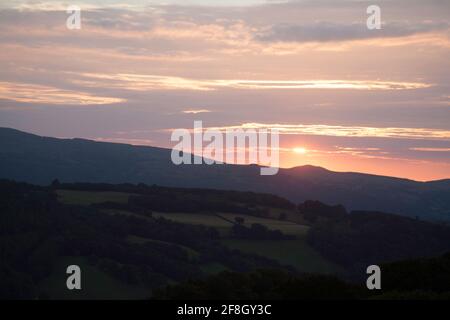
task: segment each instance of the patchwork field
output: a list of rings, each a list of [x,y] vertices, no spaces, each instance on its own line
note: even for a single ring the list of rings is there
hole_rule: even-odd
[[[235,222],[235,218],[239,217],[244,219],[244,225],[248,226],[254,223],[258,223],[264,225],[273,230],[279,230],[287,234],[296,235],[303,235],[307,233],[309,227],[307,226],[288,221],[277,220],[279,213],[274,214],[274,219],[264,218],[246,215],[231,213],[220,213],[216,215],[212,214],[190,213],[162,213],[154,212],[153,217],[161,217],[182,223],[197,224],[201,224],[213,227],[224,228],[231,227],[231,222]],[[117,192],[91,191],[61,190],[57,190],[58,200],[65,204],[78,205],[91,205],[106,202],[127,203],[131,194],[127,193]],[[110,209],[106,209],[112,213],[133,214],[122,210]]]
[[[281,264],[295,267],[298,271],[305,272],[334,273],[339,271],[338,267],[325,259],[304,241],[310,227],[299,223],[278,219],[281,210],[272,212],[272,208],[266,208],[273,214],[269,214],[273,219],[233,213],[169,213],[153,212],[152,216],[156,218],[162,217],[166,219],[181,223],[207,226],[216,228],[224,238],[221,242],[228,247],[247,253],[255,254],[276,260]],[[237,217],[243,219],[243,225],[248,226],[257,223],[263,225],[272,230],[279,230],[285,234],[295,236],[296,240],[251,240],[227,239],[231,228]],[[130,194],[117,192],[99,192],[59,190],[58,195],[60,201],[67,204],[88,205],[105,202],[127,203]],[[216,273],[227,269],[223,265],[217,264],[212,264],[201,267],[206,273]],[[122,210],[107,209],[102,210],[111,214],[123,214],[137,216],[140,214]],[[155,240],[129,236],[128,242],[142,243]],[[190,248],[183,247],[194,259],[196,252]],[[140,216],[145,219],[150,218]]]
[[[229,213],[217,214],[225,219],[213,215],[203,214],[169,213],[158,213],[153,216],[159,216],[179,222],[183,223],[200,224],[218,228],[224,236],[230,229],[235,218],[240,217],[244,219],[244,225],[248,226],[254,223],[258,223],[264,225],[273,230],[279,230],[286,234],[294,235],[298,238],[295,240],[251,240],[229,239],[223,239],[222,243],[232,249],[240,250],[242,252],[255,254],[267,257],[276,260],[282,264],[295,267],[298,271],[305,272],[332,273],[338,272],[339,268],[325,259],[305,242],[304,238],[309,230],[308,226],[301,225],[290,222]],[[223,267],[216,267],[211,266],[211,271],[217,270],[221,271]]]

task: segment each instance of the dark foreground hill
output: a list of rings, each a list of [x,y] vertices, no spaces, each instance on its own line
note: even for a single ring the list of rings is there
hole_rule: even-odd
[[[238,273],[224,272],[220,274],[211,276],[207,279],[188,282],[171,286],[157,291],[155,298],[180,300],[186,297],[195,300],[243,300],[247,299],[260,300],[268,299],[281,300],[337,300],[360,299],[391,300],[450,300],[449,286],[450,280],[450,254],[435,258],[408,260],[382,265],[383,275],[382,290],[369,291],[362,285],[346,283],[332,276],[309,275],[300,277],[278,271],[255,271],[251,273]],[[259,290],[262,286],[266,290]]]
[[[450,180],[427,182],[418,182],[404,179],[356,173],[340,173],[313,166],[306,166],[289,169],[281,169],[276,176],[260,176],[260,167],[253,165],[249,166],[229,165],[190,165],[176,166],[172,164],[169,149],[98,142],[80,139],[61,139],[42,137],[6,128],[0,128],[0,177],[44,185],[49,184],[55,177],[64,182],[75,182],[79,181],[92,182],[120,183],[124,182],[154,184],[175,187],[191,187],[254,191],[276,194],[295,202],[313,199],[332,204],[342,204],[352,210],[374,210],[395,213],[425,220],[450,221]]]
[[[223,297],[233,299],[240,294],[248,299],[281,298],[304,299],[369,298],[369,292],[365,288],[366,269],[368,265],[394,262],[398,260],[438,256],[450,250],[450,227],[389,214],[370,212],[349,215],[343,206],[328,206],[316,201],[308,201],[298,206],[277,196],[245,192],[171,188],[145,185],[65,184],[54,183],[51,187],[42,187],[0,179],[0,299],[83,299],[214,298]],[[422,290],[432,298],[447,294],[450,289],[448,279],[448,259],[430,265],[394,264],[391,272],[382,265],[384,282],[394,295],[399,288],[407,293]],[[82,271],[82,291],[69,291],[66,286],[66,268],[71,265],[78,265]],[[178,288],[164,290],[168,284],[181,284]],[[201,281],[211,275],[218,275],[209,280],[203,285]]]

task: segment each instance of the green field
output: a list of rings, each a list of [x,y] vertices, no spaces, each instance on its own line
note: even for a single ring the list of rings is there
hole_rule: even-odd
[[[306,234],[309,227],[291,222],[239,214],[229,213],[223,213],[217,214],[226,219],[219,218],[213,214],[174,213],[160,213],[154,212],[153,217],[163,217],[167,219],[182,223],[193,224],[202,224],[208,226],[215,227],[222,231],[232,226],[231,222],[225,220],[234,222],[236,217],[242,217],[245,221],[244,225],[249,226],[254,223],[258,223],[264,225],[273,230],[279,230],[286,234],[302,236]],[[57,194],[60,201],[65,204],[78,205],[89,205],[107,202],[127,203],[131,194],[118,192],[96,191],[57,190]],[[110,209],[106,209],[102,211],[110,213],[117,213],[138,216],[130,212]]]
[[[309,229],[309,226],[302,225],[287,221],[282,221],[273,219],[269,219],[240,214],[228,213],[220,213],[216,215],[212,214],[175,213],[153,213],[153,217],[157,218],[159,217],[163,217],[167,219],[182,223],[203,225],[217,228],[220,231],[224,231],[232,227],[236,217],[240,217],[244,219],[244,225],[247,226],[256,223],[262,224],[272,230],[279,230],[288,235],[305,236]]]
[[[288,240],[268,240],[264,241],[260,240],[249,240],[225,239],[221,242],[232,249],[236,249],[243,252],[255,254],[267,257],[278,261],[280,264],[294,266],[298,271],[305,272],[328,273],[334,273],[339,271],[339,268],[325,259],[312,248],[305,243],[304,239]]]
[[[54,265],[52,275],[42,281],[41,286],[43,292],[50,298],[56,300],[71,300],[75,299],[92,300],[98,299],[117,300],[129,299],[131,300],[138,299],[136,300],[148,299],[151,295],[151,291],[143,287],[129,285],[113,278],[109,275],[88,263],[84,257],[63,257]],[[78,265],[81,270],[81,290],[68,290],[66,286],[67,275],[66,270],[69,265]]]
[[[312,248],[306,244],[304,238],[309,230],[308,226],[297,224],[290,222],[230,213],[223,213],[219,214],[223,219],[214,215],[208,214],[168,213],[154,213],[154,217],[161,216],[181,223],[200,224],[217,228],[223,235],[231,228],[232,224],[230,221],[234,221],[235,217],[241,217],[245,220],[244,225],[248,226],[254,223],[258,223],[264,225],[273,230],[279,230],[286,234],[295,235],[299,239],[293,240],[248,240],[226,239],[222,240],[222,243],[230,248],[239,250],[245,253],[251,253],[267,257],[275,260],[284,265],[290,265],[302,272],[334,273],[339,271],[338,267],[325,259]],[[223,270],[223,266],[205,266],[207,272],[217,272]]]
[[[127,203],[129,198],[131,194],[118,192],[107,192],[99,191],[101,192],[93,191],[85,191],[63,190],[57,190],[58,200],[65,204],[74,205],[88,205],[101,203],[108,202]]]

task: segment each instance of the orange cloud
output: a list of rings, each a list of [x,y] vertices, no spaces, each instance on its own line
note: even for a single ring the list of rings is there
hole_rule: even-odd
[[[420,147],[416,147],[414,148],[409,148],[409,150],[415,151],[432,152],[450,152],[450,148],[430,148]]]
[[[307,135],[335,136],[338,137],[366,137],[389,138],[427,139],[447,140],[450,139],[450,130],[433,129],[425,128],[409,128],[387,127],[373,127],[351,126],[316,125],[310,125],[298,124],[294,125],[290,124],[274,124],[252,123],[245,123],[237,126],[230,126],[206,128],[204,129],[216,130],[239,129],[255,129],[278,130],[280,134]]]
[[[40,85],[8,82],[0,82],[0,99],[5,99],[19,102],[49,104],[72,105],[90,105],[111,104],[126,101],[118,98],[93,96],[87,93],[74,91],[65,90],[53,87]]]
[[[188,90],[207,91],[216,90],[222,88],[257,90],[280,89],[334,89],[369,90],[404,90],[430,88],[432,84],[417,82],[401,82],[369,80],[244,80],[214,80],[194,79],[170,76],[119,73],[115,74],[87,73],[83,73],[81,76],[88,79],[95,79],[95,81],[83,80],[74,80],[74,82],[88,86],[99,87],[118,88],[135,91],[158,90]]]

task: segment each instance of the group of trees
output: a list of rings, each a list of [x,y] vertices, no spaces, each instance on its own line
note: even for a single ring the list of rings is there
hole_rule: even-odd
[[[241,239],[258,240],[291,240],[295,238],[294,236],[288,235],[283,234],[280,230],[272,230],[262,224],[254,223],[249,227],[243,225],[238,223],[233,225],[231,232],[231,236],[235,238]]]
[[[129,203],[121,206],[122,208],[133,209],[145,207],[150,210],[165,212],[185,212],[189,213],[207,211],[230,212],[263,216],[268,213],[262,208],[267,207],[290,210],[295,209],[295,205],[289,201],[281,197],[269,194],[249,192],[245,192],[222,190],[187,188],[170,188],[153,185],[149,186],[141,183],[137,185],[129,184],[116,184],[118,185],[99,183],[59,183],[56,179],[51,186],[56,189],[92,191],[108,191],[128,193],[133,194],[130,198]]]
[[[321,202],[317,201],[308,200],[298,205],[298,211],[304,218],[308,222],[314,224],[324,220],[327,221],[331,220],[333,221],[342,219],[347,216],[347,211],[344,206],[340,205],[328,205]]]
[[[372,264],[378,264],[397,260],[422,257],[431,257],[450,251],[450,227],[391,214],[376,212],[353,211],[348,214],[343,206],[329,206],[316,202],[309,201],[299,206],[300,213],[304,215],[306,220],[310,222],[312,227],[308,233],[307,240],[309,244],[320,252],[325,257],[343,266],[349,270],[355,269],[359,270],[365,266]]]

